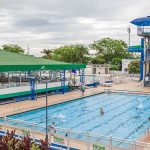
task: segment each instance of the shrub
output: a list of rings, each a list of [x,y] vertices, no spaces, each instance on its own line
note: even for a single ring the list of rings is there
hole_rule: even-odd
[[[120,58],[113,58],[112,61],[112,70],[121,70],[122,68],[122,59]]]
[[[128,66],[128,70],[129,74],[131,74],[136,73],[134,74],[140,73],[140,61],[135,60],[131,62]]]
[[[110,70],[120,70],[119,66],[117,65],[111,65],[110,68]]]
[[[7,131],[7,134],[4,136],[0,137],[0,150],[50,150],[50,148],[48,146],[48,142],[46,141],[41,140],[41,145],[39,145],[31,141],[31,139],[29,135],[25,135],[22,140],[14,138],[15,131],[10,131],[12,132]]]

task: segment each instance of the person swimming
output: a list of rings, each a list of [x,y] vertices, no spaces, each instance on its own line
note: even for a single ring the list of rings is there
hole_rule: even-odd
[[[104,113],[104,111],[102,107],[100,107],[100,114],[103,115]]]

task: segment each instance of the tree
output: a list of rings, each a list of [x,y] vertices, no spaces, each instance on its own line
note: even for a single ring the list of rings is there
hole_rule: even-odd
[[[44,54],[43,58],[50,59],[51,59],[53,50],[45,49],[40,53],[43,53]]]
[[[54,49],[52,56],[52,59],[59,60],[60,61],[71,62],[75,61],[73,60],[74,54],[74,47],[71,45],[67,45]]]
[[[13,44],[6,44],[2,46],[3,48],[3,50],[12,52],[17,53],[24,53],[24,48],[23,50],[20,46]]]
[[[88,48],[81,44],[77,44],[75,45],[74,46],[74,52],[76,55],[76,61],[80,63],[83,63],[85,56],[88,55]]]
[[[127,45],[123,40],[119,40],[108,38],[103,38],[103,39],[96,41],[95,41],[89,46],[93,49],[97,50],[97,54],[98,56],[102,56],[105,59],[106,63],[111,63],[113,58],[117,58],[116,57],[123,59],[121,58],[129,58],[130,56],[129,52],[127,50]]]
[[[140,73],[140,61],[136,60],[132,61],[128,66],[128,70],[129,74],[135,74]]]
[[[111,66],[112,64],[111,69],[114,70],[121,70],[122,68],[122,59],[120,58],[113,58],[112,61]]]
[[[105,63],[105,59],[98,57],[96,57],[92,59],[91,62],[93,64],[104,64]]]
[[[51,55],[51,59],[62,61],[68,62],[71,63],[87,63],[89,59],[88,56],[88,48],[81,44],[76,44],[74,45],[67,45],[57,48],[53,50],[52,51],[52,53],[50,53]],[[51,50],[48,50],[50,51],[51,51]]]

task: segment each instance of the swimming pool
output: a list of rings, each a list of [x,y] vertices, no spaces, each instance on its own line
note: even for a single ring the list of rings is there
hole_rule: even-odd
[[[48,123],[49,125],[55,122],[56,126],[63,128],[68,128],[73,130],[77,130],[85,132],[90,132],[95,133],[106,136],[110,136],[120,138],[128,139],[132,140],[137,139],[141,136],[144,135],[147,129],[150,124],[148,120],[150,116],[150,96],[145,95],[123,94],[115,93],[109,94],[105,93],[88,97],[79,99],[72,101],[54,105],[48,107]],[[45,107],[40,109],[34,110],[19,114],[11,116],[10,117],[15,119],[19,119],[31,122],[35,122],[39,124],[45,124]],[[104,115],[100,115],[100,107],[102,107],[104,111]]]

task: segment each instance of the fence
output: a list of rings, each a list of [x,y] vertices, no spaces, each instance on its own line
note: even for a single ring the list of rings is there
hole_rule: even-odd
[[[150,144],[145,143],[143,142],[131,141],[124,139],[115,138],[102,136],[94,134],[87,133],[83,133],[78,131],[74,131],[69,129],[57,128],[53,126],[49,126],[49,133],[48,131],[49,137],[49,143],[52,145],[61,145],[68,148],[67,149],[71,147],[82,150],[150,150]],[[5,132],[6,134],[7,130],[14,130],[15,128],[15,132],[20,139],[24,136],[22,135],[30,134],[31,137],[33,141],[37,142],[38,140],[36,139],[45,139],[44,132],[45,134],[45,126],[34,123],[29,122],[16,119],[12,119],[7,117],[5,117],[0,119],[0,130]]]
[[[137,29],[137,33],[138,35],[147,34],[149,35],[150,33],[150,28],[145,26],[146,27],[140,27],[140,25]]]

